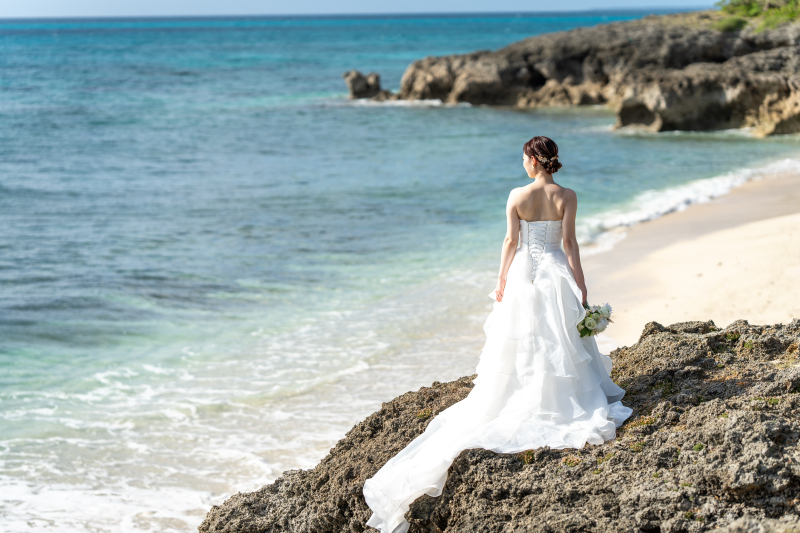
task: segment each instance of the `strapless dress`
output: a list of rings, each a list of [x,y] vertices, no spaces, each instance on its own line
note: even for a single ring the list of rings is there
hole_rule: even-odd
[[[367,524],[385,533],[405,533],[409,526],[404,516],[412,502],[422,495],[439,496],[445,484],[450,464],[463,449],[481,448],[501,453],[516,453],[547,446],[554,449],[581,448],[586,444],[600,444],[615,437],[616,430],[633,412],[619,401],[626,392],[611,381],[612,359],[600,353],[593,337],[580,337],[576,326],[585,316],[580,292],[561,246],[562,238],[561,221],[520,222],[519,244],[508,272],[503,302],[495,302],[484,326],[486,340],[476,371],[478,375],[468,396],[435,416],[424,432],[385,464],[364,486],[364,496],[373,513]]]

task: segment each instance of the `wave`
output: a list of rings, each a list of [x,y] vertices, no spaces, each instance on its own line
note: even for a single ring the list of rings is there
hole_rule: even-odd
[[[2,520],[2,531],[9,533],[19,533],[53,528],[65,533],[95,531],[137,532],[142,530],[168,532],[188,532],[196,530],[210,505],[221,503],[223,499],[209,491],[192,490],[178,485],[163,487],[139,487],[136,479],[124,479],[97,487],[89,483],[74,485],[60,483],[41,487],[36,487],[8,476],[0,476],[0,500],[11,502]],[[80,511],[92,508],[92,518],[88,521],[86,513]]]
[[[405,100],[395,100],[375,101],[367,99],[358,99],[356,100],[349,100],[350,105],[365,106],[405,107],[430,107],[461,108],[472,107],[472,104],[465,102],[461,102],[454,104],[450,103],[446,103],[439,99]]]
[[[255,342],[240,350],[229,349],[224,361],[208,360],[189,346],[183,351],[189,358],[182,367],[169,366],[168,361],[142,363],[131,361],[127,367],[93,372],[86,380],[87,391],[0,392],[0,401],[13,403],[17,408],[0,412],[0,423],[33,423],[49,431],[16,438],[0,438],[0,460],[13,475],[0,475],[0,497],[15,503],[0,519],[0,530],[16,533],[50,525],[62,531],[122,531],[195,532],[207,509],[239,491],[256,490],[290,468],[312,468],[349,427],[378,408],[383,401],[438,379],[447,380],[472,373],[481,331],[478,326],[465,333],[463,323],[478,324],[484,305],[486,272],[473,270],[443,273],[431,283],[361,309],[335,312],[279,336],[252,331]],[[97,483],[83,482],[89,474]]]
[[[696,180],[677,186],[646,191],[638,195],[621,207],[584,218],[579,224],[577,230],[580,242],[589,245],[583,255],[588,255],[608,251],[626,236],[625,229],[636,224],[656,219],[668,214],[683,210],[692,205],[709,202],[748,182],[771,175],[790,172],[800,172],[800,159],[787,158],[758,167],[742,169],[714,177]]]

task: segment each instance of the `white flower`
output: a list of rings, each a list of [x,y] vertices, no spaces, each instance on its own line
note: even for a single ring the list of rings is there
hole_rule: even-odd
[[[596,326],[595,331],[600,332],[604,331],[607,327],[609,322],[607,318],[602,318],[598,323],[597,328]]]
[[[594,330],[597,326],[597,323],[593,318],[589,317],[587,317],[584,321],[584,327],[590,330]]]
[[[605,304],[600,308],[600,312],[604,318],[609,318],[611,314],[611,307],[609,304]]]

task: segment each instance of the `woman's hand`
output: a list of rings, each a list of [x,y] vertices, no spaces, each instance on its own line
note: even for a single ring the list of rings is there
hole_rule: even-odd
[[[582,295],[582,303],[584,306],[588,305],[588,292],[586,287],[585,284],[580,284],[579,287],[580,290]]]
[[[498,278],[495,290],[495,297],[498,302],[502,302],[505,287],[506,283],[506,278]]]

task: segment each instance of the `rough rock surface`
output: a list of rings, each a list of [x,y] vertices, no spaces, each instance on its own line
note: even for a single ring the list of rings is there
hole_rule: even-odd
[[[796,522],[782,522],[778,520],[768,519],[763,519],[759,520],[751,517],[745,517],[738,520],[729,526],[715,530],[719,533],[800,533],[800,525]]]
[[[800,46],[786,46],[730,59],[720,64],[697,63],[680,70],[644,71],[632,74],[617,109],[618,126],[639,125],[656,131],[669,130],[705,130],[750,127],[759,135],[800,132]]]
[[[612,352],[614,379],[628,391],[623,401],[635,411],[613,441],[579,450],[551,450],[547,448],[511,455],[476,449],[463,451],[454,461],[443,493],[439,498],[423,497],[415,502],[407,514],[412,533],[435,532],[695,532],[719,528],[726,532],[800,532],[800,349],[800,319],[788,325],[754,326],[740,320],[721,330],[711,322],[678,323],[667,327],[654,323],[647,324],[638,343]],[[474,376],[410,392],[382,405],[381,409],[354,427],[314,469],[289,471],[273,483],[252,493],[239,493],[209,512],[199,532],[363,532],[370,513],[361,494],[364,481],[421,432],[436,414],[469,394]]]
[[[717,11],[645,17],[639,20],[612,23],[531,37],[496,51],[481,51],[468,54],[425,58],[411,63],[403,76],[398,97],[404,99],[440,99],[445,102],[532,107],[607,105],[617,110],[618,126],[638,126],[652,130],[708,130],[748,127],[760,135],[800,131],[800,78],[797,67],[800,54],[800,24],[787,24],[771,30],[757,31],[755,22],[735,32],[713,29],[724,16]]]

